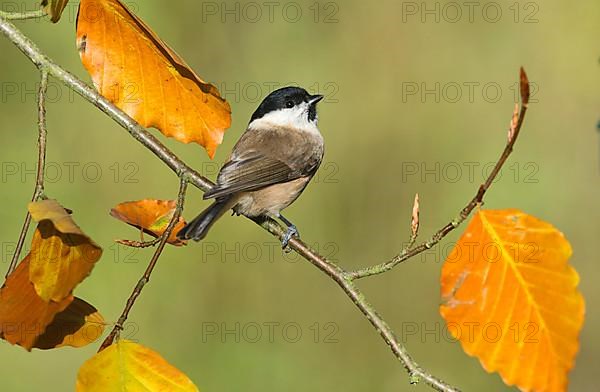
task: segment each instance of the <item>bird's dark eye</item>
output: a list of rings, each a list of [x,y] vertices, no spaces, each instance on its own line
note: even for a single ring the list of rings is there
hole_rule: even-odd
[[[287,101],[286,103],[286,107],[289,108],[293,108],[294,106],[294,102],[290,100],[291,101]]]

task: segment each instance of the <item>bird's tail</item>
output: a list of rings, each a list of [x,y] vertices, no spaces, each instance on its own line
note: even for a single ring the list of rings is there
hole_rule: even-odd
[[[217,200],[183,228],[177,234],[178,239],[183,240],[187,240],[192,239],[196,241],[202,240],[206,235],[212,226],[226,211],[232,207],[231,198],[228,197]]]

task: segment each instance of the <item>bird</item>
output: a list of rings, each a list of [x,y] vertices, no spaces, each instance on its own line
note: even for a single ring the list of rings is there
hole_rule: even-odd
[[[293,203],[304,190],[319,168],[324,156],[324,140],[317,126],[318,121],[317,104],[325,97],[319,94],[311,95],[303,87],[289,86],[274,90],[262,101],[252,115],[247,127],[219,172],[215,185],[203,195],[203,199],[214,199],[213,203],[177,233],[178,239],[199,241],[205,238],[211,227],[226,211],[233,209],[234,214],[243,215],[256,220],[271,218],[280,220],[288,227],[282,239],[282,248],[286,248],[292,237],[299,237],[299,231],[293,223],[282,215],[281,211]]]

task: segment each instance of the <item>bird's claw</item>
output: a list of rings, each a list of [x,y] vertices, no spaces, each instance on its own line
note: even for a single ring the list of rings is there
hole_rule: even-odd
[[[289,242],[293,236],[298,237],[299,237],[299,232],[295,225],[290,225],[287,230],[282,240],[282,249],[288,248],[287,247]]]

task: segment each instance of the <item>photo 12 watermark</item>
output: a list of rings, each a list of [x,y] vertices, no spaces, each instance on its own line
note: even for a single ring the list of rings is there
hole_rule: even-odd
[[[102,262],[105,263],[109,262],[127,264],[136,264],[145,259],[141,249],[120,244],[115,242],[106,247],[102,255]],[[0,255],[1,259],[0,264],[9,264],[17,248],[17,241],[4,241],[0,243]],[[65,263],[65,258],[54,253],[52,248],[45,251],[42,247],[41,249],[37,249],[36,254],[41,255],[38,257],[44,257],[44,262],[49,263],[58,262]],[[95,254],[86,255],[86,252],[72,252],[71,255],[77,258],[77,263],[88,260],[95,264],[96,260]],[[31,250],[30,243],[25,243],[22,249],[22,254],[30,254]]]
[[[272,264],[276,262],[282,261],[286,263],[293,263],[302,262],[304,259],[297,253],[282,250],[281,242],[277,241],[271,241],[255,242],[251,241],[237,242],[217,242],[204,240],[199,243],[202,263],[223,263]],[[339,244],[330,241],[321,243],[315,242],[310,244],[311,248],[329,260],[335,262],[337,260],[340,249]]]
[[[471,184],[478,184],[484,182],[496,166],[496,162],[487,162],[483,163],[474,161],[451,161],[447,162],[433,161],[403,161],[400,166],[402,183],[418,182],[421,183],[452,183],[465,182]],[[540,181],[539,177],[540,169],[539,165],[535,162],[513,162],[507,165],[499,171],[493,182],[497,182],[503,179],[514,183],[533,184],[538,184]]]
[[[40,86],[40,82],[24,82],[0,81],[0,103],[3,104],[17,103],[21,104],[26,103],[37,103],[38,95]],[[73,90],[66,87],[62,84],[49,80],[45,97],[47,103],[53,104],[61,102],[70,103],[74,103],[77,95]]]
[[[90,22],[94,22],[99,21],[104,18],[112,15],[105,15],[102,7],[94,3],[87,4],[80,12],[80,1],[70,1],[65,7],[61,16],[61,20],[72,24],[76,22],[78,18],[84,18]],[[17,1],[14,0],[10,1],[4,1],[0,2],[0,10],[7,13],[24,13],[39,10],[42,6],[42,1],[25,1],[27,0]],[[138,14],[141,2],[132,0],[121,0],[119,1],[135,14]],[[31,21],[34,23],[45,23],[44,18],[37,18]]]
[[[75,161],[56,162],[50,161],[46,162],[44,174],[44,182],[52,184],[59,183],[66,183],[71,184],[79,182],[92,183],[96,183],[103,181],[118,184],[138,184],[140,181],[138,177],[140,170],[140,166],[135,162],[107,162],[87,161],[83,162]],[[15,183],[35,183],[37,175],[37,166],[34,162],[2,161],[0,164],[0,183],[4,184]]]
[[[221,23],[272,23],[281,22],[290,23],[311,22],[317,24],[328,24],[339,23],[339,19],[340,7],[339,3],[330,1],[320,2],[321,1],[309,2],[279,1],[250,2],[228,1],[201,1],[200,19],[202,23],[217,21]]]
[[[518,83],[506,85],[493,81],[482,82],[478,81],[405,81],[401,83],[402,103],[474,103],[478,102],[491,103],[496,103],[508,96],[515,103],[520,102],[520,91]],[[530,85],[530,97],[529,104],[540,103],[536,96],[539,92],[539,85],[533,82]]]
[[[257,321],[235,322],[209,322],[205,321],[200,324],[200,334],[202,343],[214,342],[225,343],[297,343],[302,341],[311,342],[317,344],[331,344],[340,343],[337,335],[340,329],[338,324],[334,322],[316,322],[309,324],[305,324],[294,321]]]
[[[484,2],[476,1],[451,1],[447,2],[435,1],[404,1],[401,5],[401,21],[404,23],[446,23],[450,24],[461,23],[467,23],[471,24],[480,22],[493,24],[505,21],[514,23],[533,24],[539,23],[540,9],[540,3],[531,1],[525,2],[502,2],[488,1]]]
[[[311,179],[311,184],[339,184],[341,179],[340,174],[341,169],[340,166],[337,162],[327,161],[321,163],[319,169]],[[211,178],[217,178],[224,164],[224,163],[212,161],[206,161],[196,166],[196,170],[206,177]],[[248,169],[242,167],[236,170],[229,170],[227,174],[235,178],[239,174]],[[269,172],[263,169],[263,173],[267,173]]]
[[[460,262],[465,264],[470,263],[499,263],[503,260],[512,260],[516,264],[533,264],[541,262],[543,254],[542,249],[539,244],[533,241],[519,242],[498,242],[491,240],[485,241],[467,241],[442,243],[430,249],[425,250],[418,255],[422,263],[456,263]]]
[[[283,82],[279,81],[224,81],[216,84],[222,97],[231,103],[237,103],[244,102],[254,104],[260,103],[271,92],[279,88],[289,86],[299,86],[305,84],[294,81]],[[309,93],[314,94],[320,94],[325,96],[322,102],[327,103],[339,103],[340,84],[332,81],[325,81],[323,82],[313,82],[308,84],[306,88]]]
[[[453,343],[459,341],[471,343],[481,340],[488,343],[497,343],[502,340],[507,340],[517,344],[535,344],[539,343],[539,333],[540,329],[538,324],[534,322],[510,322],[505,325],[495,322],[464,321],[460,323],[456,322],[403,322],[401,326],[400,340],[405,344],[410,341],[417,340],[423,343],[432,342],[437,343],[444,342]]]

